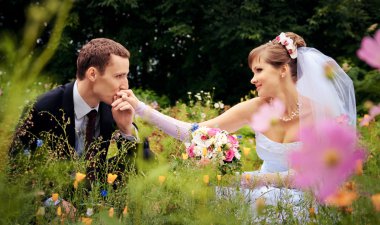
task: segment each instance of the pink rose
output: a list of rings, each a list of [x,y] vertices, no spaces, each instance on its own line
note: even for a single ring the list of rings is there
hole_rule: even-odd
[[[207,131],[209,132],[207,132],[210,137],[212,137],[216,135],[220,130],[216,128],[212,128]]]
[[[228,137],[228,141],[234,146],[238,145],[238,141],[234,136],[230,135],[226,136]]]
[[[231,149],[230,149],[226,152],[225,161],[230,162],[231,162],[235,155],[234,151]]]

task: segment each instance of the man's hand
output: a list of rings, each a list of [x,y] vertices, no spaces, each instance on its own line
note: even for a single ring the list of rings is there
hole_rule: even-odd
[[[133,126],[132,124],[135,111],[131,104],[127,101],[123,101],[123,99],[117,96],[114,97],[114,102],[111,104],[112,108],[112,114],[115,121],[118,127],[121,132],[127,135],[131,135]]]

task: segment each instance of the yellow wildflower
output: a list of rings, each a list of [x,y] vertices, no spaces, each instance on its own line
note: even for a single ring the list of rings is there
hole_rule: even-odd
[[[74,188],[77,189],[78,187],[78,181],[76,179],[73,183]]]
[[[380,193],[378,194],[376,194],[371,196],[371,200],[374,206],[376,211],[380,212]]]
[[[58,193],[54,193],[53,192],[52,197],[53,202],[56,202],[58,200],[59,194]]]
[[[86,225],[91,225],[92,223],[92,219],[87,217],[82,217],[81,219],[82,223],[84,223]]]
[[[340,207],[347,207],[351,205],[353,201],[357,199],[357,195],[356,192],[352,191],[344,190],[339,190],[338,192],[330,196],[326,199],[326,203],[330,205],[332,205]]]
[[[206,185],[207,184],[209,183],[209,175],[204,175],[203,177],[203,181]]]
[[[109,173],[107,177],[107,181],[110,185],[111,184],[114,182],[118,175],[116,174]]]
[[[251,148],[244,147],[243,150],[243,154],[246,156],[248,156],[250,152]]]
[[[62,215],[62,211],[60,205],[59,207],[58,205],[57,210],[56,212],[57,216],[61,216]]]
[[[75,179],[78,183],[82,181],[86,176],[85,174],[78,172],[77,171],[75,178]]]
[[[159,179],[159,182],[161,185],[165,182],[166,178],[165,176],[159,176],[158,181]]]
[[[128,208],[126,205],[123,211],[123,216],[125,217],[128,213]]]
[[[109,217],[113,218],[112,217],[114,216],[114,209],[115,208],[111,207],[108,212]]]

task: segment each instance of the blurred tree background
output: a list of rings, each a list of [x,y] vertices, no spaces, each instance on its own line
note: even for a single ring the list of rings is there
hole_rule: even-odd
[[[152,90],[159,94],[168,96],[173,102],[179,99],[186,99],[188,91],[197,92],[201,90],[210,90],[215,87],[214,98],[223,100],[227,104],[236,103],[254,87],[250,83],[252,74],[247,65],[247,57],[251,49],[272,39],[282,31],[293,31],[303,36],[310,47],[314,47],[335,59],[348,70],[348,74],[353,78],[357,93],[358,104],[368,99],[376,101],[380,98],[380,92],[378,71],[374,71],[356,57],[356,52],[363,36],[373,34],[380,20],[380,1],[376,0],[249,0],[244,1],[230,0],[167,0],[163,1],[147,0],[75,0],[68,19],[58,50],[44,72],[50,75],[55,82],[63,83],[75,78],[77,52],[84,43],[96,37],[107,37],[115,40],[126,46],[132,53],[130,84],[131,88],[140,88]],[[25,17],[24,9],[30,4],[40,4],[36,1],[14,0],[12,1],[0,1],[0,30],[13,33],[16,39],[21,38]],[[37,41],[37,50],[45,48],[50,35],[51,25],[47,21],[45,31]]]

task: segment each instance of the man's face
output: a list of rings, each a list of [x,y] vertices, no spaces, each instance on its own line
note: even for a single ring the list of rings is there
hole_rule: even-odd
[[[129,88],[128,82],[129,64],[129,59],[114,55],[111,55],[110,61],[102,75],[97,74],[93,89],[94,93],[98,98],[101,101],[109,105],[112,103],[117,92],[121,90],[125,90]]]

